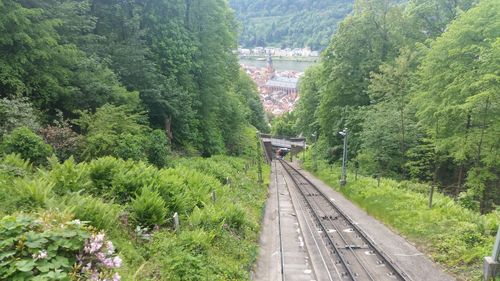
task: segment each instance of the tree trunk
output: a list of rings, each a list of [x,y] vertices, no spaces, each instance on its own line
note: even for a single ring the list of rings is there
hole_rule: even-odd
[[[171,130],[171,119],[170,117],[166,117],[165,120],[165,132],[168,138],[170,143],[172,143],[173,139],[173,134]]]
[[[457,197],[462,187],[462,183],[464,171],[464,164],[462,161],[460,164],[458,177],[457,182],[457,187],[454,193],[455,197]],[[471,127],[471,113],[469,110],[467,117],[467,121],[465,130],[465,134],[464,147],[466,146],[468,141],[468,137],[469,131]]]

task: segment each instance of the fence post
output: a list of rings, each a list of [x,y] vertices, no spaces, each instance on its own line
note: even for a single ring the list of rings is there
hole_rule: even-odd
[[[495,280],[496,277],[500,271],[500,224],[497,232],[496,239],[493,249],[491,257],[485,257],[484,259],[483,270],[483,279],[484,281]]]
[[[177,212],[175,212],[173,216],[174,224],[174,228],[177,234],[178,233],[180,232],[180,230],[179,217]]]

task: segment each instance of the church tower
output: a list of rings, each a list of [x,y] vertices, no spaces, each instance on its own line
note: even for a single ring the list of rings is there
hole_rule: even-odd
[[[271,53],[268,53],[267,63],[267,67],[268,79],[270,79],[274,77],[275,71],[273,64],[273,59],[272,61]]]
[[[267,64],[267,68],[269,72],[274,72],[274,70],[272,58],[270,53],[268,53]]]

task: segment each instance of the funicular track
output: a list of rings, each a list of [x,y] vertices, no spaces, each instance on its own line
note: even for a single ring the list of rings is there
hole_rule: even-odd
[[[296,189],[302,198],[321,235],[322,240],[330,255],[329,260],[333,262],[333,266],[327,266],[334,269],[335,273],[332,272],[332,276],[337,276],[339,280],[399,280],[410,281],[411,279],[395,265],[393,261],[381,250],[377,247],[367,235],[337,206],[321,191],[310,181],[296,169],[285,161],[280,160],[279,163],[287,173],[295,185]]]

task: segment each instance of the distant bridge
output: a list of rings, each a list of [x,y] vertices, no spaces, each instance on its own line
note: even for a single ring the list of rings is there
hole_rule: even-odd
[[[267,159],[269,161],[274,158],[276,150],[282,148],[289,149],[292,154],[296,154],[301,151],[306,147],[306,138],[290,138],[286,137],[274,136],[267,134],[260,134],[263,146],[265,150]]]

